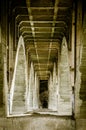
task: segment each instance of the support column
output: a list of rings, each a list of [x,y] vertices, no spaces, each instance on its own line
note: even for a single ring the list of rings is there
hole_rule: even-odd
[[[82,40],[82,34],[83,36],[82,32],[83,34],[82,29],[82,4],[81,0],[77,1],[76,5],[77,3],[77,7],[76,18],[77,16],[76,25],[76,60],[75,58],[76,62],[76,73],[75,88],[75,117],[78,118],[80,117],[80,108],[82,101],[80,98],[80,94],[81,80],[80,65],[80,59],[81,61],[80,55],[82,54],[80,54],[82,50],[81,50],[83,45]]]
[[[82,47],[80,53],[81,53],[80,56],[81,54],[80,61],[80,66],[81,78],[81,82],[80,87],[79,96],[82,101],[82,103],[80,107],[80,118],[82,118],[86,120],[86,9],[84,9],[84,13],[83,26],[83,33],[81,29],[80,33],[81,31],[83,34],[82,39],[82,43],[83,43],[81,47]]]
[[[26,101],[25,100],[27,84],[27,72],[26,57],[25,52],[24,41],[22,36],[20,36],[18,44],[17,52],[16,55],[15,64],[13,76],[12,83],[10,91],[10,112],[11,114],[15,113],[18,114],[16,113],[21,113],[25,112],[25,106],[26,108],[25,103]]]
[[[61,54],[60,70],[60,83],[59,92],[60,96],[59,105],[59,114],[61,114],[66,115],[64,114],[68,115],[71,115],[72,113],[72,106],[71,99],[72,91],[70,79],[70,71],[69,66],[68,55],[68,51],[67,44],[65,36],[62,41]]]
[[[29,79],[29,84],[28,97],[28,111],[33,109],[33,97],[34,83],[34,72],[33,63],[31,62],[30,72]]]
[[[7,15],[8,7],[6,6],[7,4],[7,0],[2,0],[4,1],[0,1],[0,5],[1,3],[0,7],[1,11],[0,9],[0,117],[5,115],[6,114],[7,116],[7,88],[8,90],[7,86],[8,88],[7,83],[7,52],[8,36],[8,13]]]
[[[54,61],[53,72],[53,86],[52,90],[53,96],[53,110],[57,111],[57,101],[58,103],[57,94],[57,83],[56,85],[57,79],[57,77],[56,70],[57,72],[56,67],[56,63]]]
[[[8,80],[9,85],[9,89],[10,91],[11,82],[12,84],[13,73],[14,65],[13,52],[13,34],[12,36],[13,32],[13,22],[12,20],[9,24],[9,60],[8,58],[9,62],[9,66],[8,70],[9,76],[8,74],[9,78],[9,82]],[[12,19],[13,21],[13,18]]]
[[[50,77],[48,83],[49,81],[48,85],[49,83],[48,88],[49,86],[48,90],[49,88],[49,100],[48,105],[48,109],[52,110],[53,106],[52,105],[52,91],[53,83],[52,74],[50,72]]]
[[[57,89],[58,95],[58,111],[60,108],[60,104],[59,106],[60,99],[60,95],[59,91],[60,87],[60,77],[61,79],[60,74],[60,60],[61,54],[60,49],[61,51],[60,47],[62,46],[59,46],[58,51],[58,85]]]
[[[74,74],[75,68],[75,58],[74,60],[75,56],[75,2],[73,6],[72,17],[72,29],[71,42],[71,50],[70,54],[71,54],[69,58],[70,63],[71,67],[70,65],[71,80],[72,92],[72,113],[74,116],[75,112],[75,91],[74,80],[76,76],[76,74]]]
[[[57,78],[56,73],[56,63],[54,63],[53,72],[53,77],[51,73],[50,75],[49,84],[49,100],[48,107],[50,110],[57,111],[57,91],[56,78]]]
[[[39,107],[39,92],[38,79],[36,71],[35,74],[35,82],[33,92],[33,109],[38,109]]]

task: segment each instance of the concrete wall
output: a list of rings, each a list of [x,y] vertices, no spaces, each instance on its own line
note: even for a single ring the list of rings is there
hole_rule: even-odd
[[[5,98],[6,100],[6,95],[5,91],[4,91],[7,84],[6,85],[7,71],[6,69],[7,65],[7,59],[6,61],[7,57],[6,58],[7,54],[7,45],[8,37],[7,33],[8,29],[8,27],[7,23],[8,25],[7,20],[7,6],[4,8],[3,9],[4,5],[4,1],[5,3],[6,4],[7,4],[6,1],[3,0],[2,2],[1,0],[0,6],[0,10],[1,8],[0,13],[0,116],[4,115],[5,113],[5,107],[4,105],[6,102]]]
[[[86,130],[86,31],[85,33],[86,25],[86,12],[83,7],[85,6],[81,4],[83,3],[79,0],[77,4],[77,11],[76,16],[77,14],[76,18],[77,16],[76,25],[76,60],[75,58],[76,64],[76,73],[75,88],[75,112],[76,126],[76,130]],[[82,11],[83,9],[84,13]],[[82,20],[83,18],[83,22]]]

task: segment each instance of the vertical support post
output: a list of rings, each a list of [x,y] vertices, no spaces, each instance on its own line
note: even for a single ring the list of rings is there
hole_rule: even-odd
[[[60,77],[61,79],[60,74],[60,55],[61,57],[60,51],[60,47],[59,45],[58,52],[58,85],[57,89],[58,95],[58,111],[60,108],[60,104],[59,106],[60,99],[60,95],[59,91],[60,87]]]
[[[56,84],[57,80],[56,67],[56,63],[54,61],[53,72],[53,86],[52,90],[53,94],[53,110],[57,111],[57,85]]]
[[[38,92],[39,87],[38,84],[38,79],[36,71],[35,73],[35,81],[33,93],[33,109],[38,109],[39,107],[39,103],[38,96],[39,98],[38,94],[39,90]]]
[[[49,84],[49,99],[48,108],[51,110],[57,111],[57,91],[56,78],[56,64],[54,63],[53,73],[53,77],[51,73],[50,75]]]
[[[28,84],[27,83],[27,72],[26,59],[25,50],[23,37],[21,36],[20,36],[18,44],[16,56],[15,63],[14,71],[13,76],[12,83],[10,91],[10,111],[11,115],[13,113],[21,113],[25,112],[25,106],[26,108],[25,104],[26,100],[25,102],[26,90]]]
[[[75,103],[75,99],[74,101],[75,94],[74,89],[75,91],[74,86],[74,81],[75,75],[74,74],[75,66],[74,62],[75,58],[74,60],[75,56],[75,4],[74,2],[72,13],[72,26],[71,39],[71,56],[69,60],[70,60],[71,67],[70,65],[71,80],[72,92],[72,112],[73,116],[75,112],[74,113],[75,109],[74,105]]]
[[[53,83],[52,74],[50,72],[49,84],[48,88],[49,86],[49,100],[48,105],[48,109],[51,109],[52,111],[52,91]]]
[[[82,47],[82,43],[83,45],[82,40],[82,1],[80,0],[76,2],[77,7],[76,11],[76,15],[77,19],[76,20],[76,60],[75,58],[76,62],[76,75],[75,90],[75,117],[78,118],[80,117],[80,109],[82,102],[82,100],[80,98],[80,94],[81,80],[80,65],[81,60],[80,62],[81,58],[80,60],[81,56],[80,58],[81,55],[80,54]],[[85,36],[86,38],[86,35]]]
[[[6,71],[7,73],[7,61],[5,57],[4,55],[4,86],[3,91],[5,99],[5,112],[7,117],[9,114],[9,102],[8,95],[8,91],[7,78]]]
[[[33,108],[33,92],[34,88],[33,90],[34,84],[34,72],[33,63],[31,61],[31,65],[29,79],[29,84],[28,97],[28,110],[32,110]]]
[[[72,113],[72,106],[71,99],[72,91],[70,79],[70,71],[69,66],[68,55],[68,51],[67,44],[65,36],[62,41],[61,55],[60,70],[60,83],[59,92],[60,96],[59,105],[59,114],[61,114],[66,115],[64,114],[68,115],[71,115]]]

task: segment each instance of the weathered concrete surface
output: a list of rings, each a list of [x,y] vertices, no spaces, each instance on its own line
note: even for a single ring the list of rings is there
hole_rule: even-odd
[[[4,130],[5,127],[5,130],[75,130],[75,124],[73,120],[72,120],[68,117],[63,117],[47,116],[41,116],[41,117],[36,115],[35,116],[27,117],[7,118],[9,119],[4,118],[0,118],[0,130]]]
[[[71,103],[72,89],[70,79],[70,71],[69,67],[68,54],[67,42],[65,37],[63,37],[62,43],[61,54],[60,69],[59,67],[60,71],[60,78],[59,93],[60,97],[59,104],[59,111],[58,109],[59,113],[66,115],[71,115],[72,113],[72,101]]]
[[[24,41],[22,37],[22,35],[19,39],[17,51],[16,55],[15,64],[14,72],[13,77],[11,88],[10,93],[10,111],[16,113],[23,113],[25,110],[25,94],[27,86],[27,72],[26,74],[27,70],[26,61],[25,49],[24,45]]]
[[[86,130],[86,119],[76,119],[76,129],[74,130]]]

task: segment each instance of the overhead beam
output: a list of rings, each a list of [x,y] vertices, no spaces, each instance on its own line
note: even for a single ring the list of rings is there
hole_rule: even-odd
[[[35,34],[39,34],[37,33],[42,34],[51,34],[51,32],[47,31],[43,32],[45,31],[35,31]],[[33,31],[23,31],[22,34],[23,36],[25,34],[26,35],[32,32]],[[62,32],[60,31],[55,31],[54,35],[56,32],[56,34],[61,33],[59,34],[64,35],[63,30]]]
[[[65,27],[60,26],[56,27],[55,26],[53,27],[34,27],[34,29],[40,29],[38,28],[46,29],[50,29],[48,28],[52,29],[51,28],[57,29],[61,29],[66,30]],[[26,26],[22,26],[21,28],[20,26],[20,31],[31,29],[31,27]]]
[[[29,22],[36,23],[51,23],[52,25],[53,21],[36,21],[30,20],[32,21],[21,21],[19,24],[20,27],[20,24],[25,23],[31,23]],[[65,24],[63,25],[67,26],[67,25],[65,21],[56,21],[54,22],[58,24],[59,23]]]
[[[25,41],[26,44],[30,44],[29,43],[34,41],[35,40],[37,42],[52,42],[50,41],[54,42],[61,43],[61,38],[57,37],[57,39],[55,38],[56,39],[53,38],[49,38],[45,39],[41,38],[32,40],[34,39],[32,38],[26,38]]]
[[[55,8],[53,7],[30,7],[32,11],[33,10],[53,10]],[[28,7],[26,6],[27,7],[21,6],[15,6],[17,7],[13,8],[12,12],[15,13],[13,12],[17,12],[15,11],[21,9],[22,10],[23,9],[27,9],[28,11]],[[61,7],[63,6],[58,6],[58,9],[62,10],[66,10],[69,9],[69,6]]]

